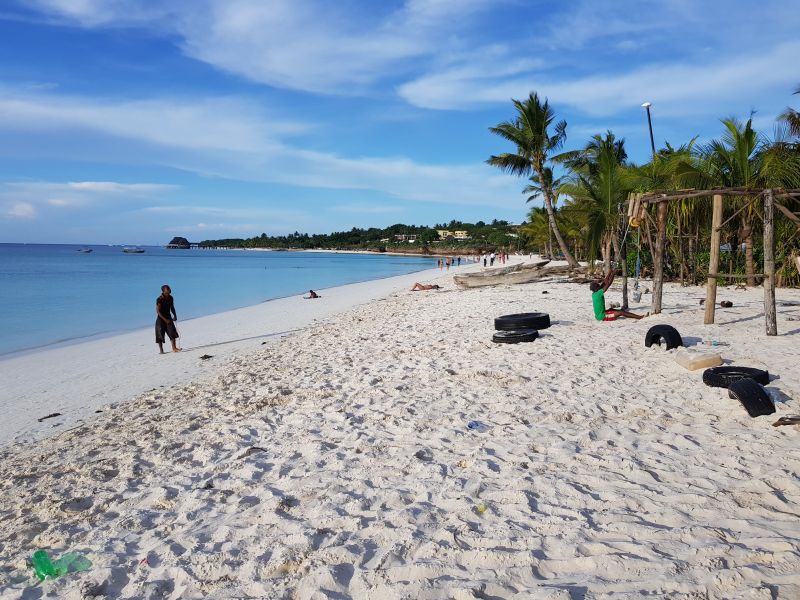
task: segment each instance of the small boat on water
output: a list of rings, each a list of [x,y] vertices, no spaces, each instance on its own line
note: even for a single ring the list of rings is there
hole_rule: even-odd
[[[93,249],[92,248],[84,247],[76,250],[77,252],[82,253],[89,253],[93,252]]]
[[[146,251],[142,248],[138,247],[127,246],[122,248],[122,253],[139,254],[143,253]]]

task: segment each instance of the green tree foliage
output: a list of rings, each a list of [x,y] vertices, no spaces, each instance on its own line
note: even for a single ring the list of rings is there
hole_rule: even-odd
[[[349,231],[335,232],[328,234],[311,234],[296,232],[282,236],[267,236],[264,232],[259,236],[245,239],[239,238],[208,240],[201,242],[202,247],[256,248],[275,249],[347,249],[388,250],[409,249],[418,252],[427,247],[434,249],[438,247],[461,249],[492,247],[514,249],[518,246],[517,227],[506,221],[494,219],[490,225],[481,221],[475,224],[453,220],[445,224],[438,224],[432,227],[400,224],[395,224],[385,228],[353,228]],[[462,241],[458,240],[442,241],[436,230],[467,231],[470,239]],[[404,235],[413,235],[417,238],[413,243],[395,238]]]
[[[488,130],[512,143],[516,148],[515,153],[504,153],[489,157],[487,163],[509,173],[519,176],[529,177],[534,174],[538,182],[553,234],[565,258],[571,266],[577,266],[577,262],[573,257],[558,228],[553,200],[552,179],[552,170],[547,174],[547,162],[551,153],[562,146],[566,138],[566,121],[561,121],[555,124],[551,133],[550,129],[555,119],[555,115],[546,98],[543,103],[534,91],[526,100],[512,100],[517,113],[513,120],[503,122]]]

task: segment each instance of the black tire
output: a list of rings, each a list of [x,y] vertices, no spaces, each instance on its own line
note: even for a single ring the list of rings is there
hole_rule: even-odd
[[[745,379],[749,379],[766,386],[769,382],[769,373],[765,370],[753,368],[733,366],[720,366],[706,369],[703,374],[703,382],[710,387],[715,387],[728,388],[735,382]]]
[[[762,386],[752,379],[744,378],[732,383],[728,389],[730,398],[736,399],[740,402],[751,417],[755,417],[772,414],[776,412],[773,402]]]
[[[532,329],[539,330],[549,328],[551,324],[549,313],[534,312],[532,313],[523,313],[506,315],[495,318],[495,329],[499,331],[511,331],[523,329]]]
[[[650,347],[654,344],[661,345],[662,340],[665,342],[667,350],[683,346],[682,338],[677,330],[673,326],[662,324],[651,327],[648,331],[645,338],[645,346]]]
[[[538,336],[538,331],[535,329],[517,329],[519,330],[499,331],[495,332],[492,338],[492,342],[511,344],[522,342],[533,342]]]

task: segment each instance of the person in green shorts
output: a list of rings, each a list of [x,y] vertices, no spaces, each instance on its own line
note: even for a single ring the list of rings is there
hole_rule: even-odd
[[[592,293],[592,297],[594,313],[596,320],[601,321],[613,321],[620,317],[639,319],[643,318],[648,315],[639,315],[625,310],[613,309],[606,309],[604,293],[608,290],[612,283],[615,275],[613,270],[602,280],[595,280],[590,283],[590,289]]]

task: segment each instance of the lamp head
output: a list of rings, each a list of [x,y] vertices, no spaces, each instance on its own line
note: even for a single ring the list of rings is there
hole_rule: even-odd
[[[641,106],[645,108],[648,108],[653,105],[652,104],[652,103],[648,101],[641,104]]]

